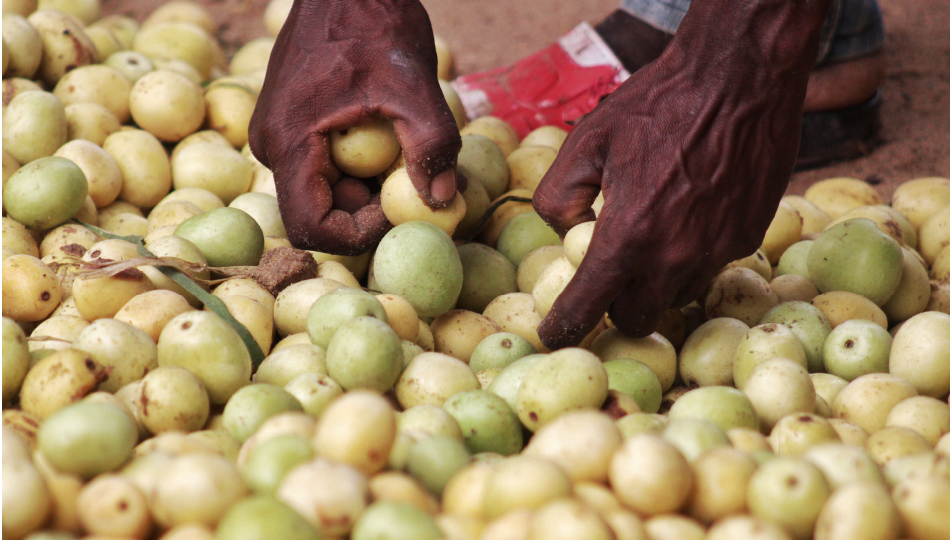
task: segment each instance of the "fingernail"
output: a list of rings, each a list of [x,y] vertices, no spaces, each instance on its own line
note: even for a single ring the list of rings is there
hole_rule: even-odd
[[[434,202],[438,203],[447,204],[451,202],[456,193],[456,186],[455,171],[451,168],[436,175],[433,179],[430,186],[430,195]]]

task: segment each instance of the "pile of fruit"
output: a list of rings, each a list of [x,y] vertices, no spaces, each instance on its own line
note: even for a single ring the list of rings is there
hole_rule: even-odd
[[[331,134],[336,189],[378,193],[392,228],[373,252],[354,257],[292,250],[278,212],[273,175],[248,152],[247,129],[275,38],[254,39],[226,62],[211,15],[194,1],[169,1],[143,21],[101,15],[98,0],[3,1],[3,534],[4,538],[243,539],[545,540],[950,539],[950,179],[925,177],[900,186],[890,206],[864,181],[840,178],[817,183],[803,197],[785,196],[759,251],[724,268],[698,301],[666,314],[657,333],[642,339],[625,338],[606,317],[578,348],[547,351],[536,328],[585,256],[594,222],[577,225],[562,240],[534,212],[529,199],[567,134],[543,127],[520,141],[509,125],[488,116],[469,123],[450,85],[442,87],[463,136],[458,168],[468,186],[450,207],[434,212],[423,203],[410,183],[391,124],[385,120]],[[292,1],[273,0],[264,24],[276,36]],[[439,42],[440,78],[451,74],[451,55]]]

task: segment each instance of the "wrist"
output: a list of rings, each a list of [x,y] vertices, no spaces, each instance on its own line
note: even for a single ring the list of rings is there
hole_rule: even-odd
[[[682,22],[672,42],[694,56],[701,56],[710,68],[724,70],[732,67],[743,70],[757,69],[776,72],[799,71],[810,71],[817,56],[819,35],[832,0],[694,0],[689,11]]]

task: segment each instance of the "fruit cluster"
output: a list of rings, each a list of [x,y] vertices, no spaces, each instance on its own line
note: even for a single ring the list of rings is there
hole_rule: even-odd
[[[549,352],[538,338],[537,327],[584,258],[596,221],[578,225],[562,239],[534,212],[529,200],[567,134],[556,128],[540,128],[521,141],[505,122],[488,116],[469,122],[450,84],[441,84],[463,138],[457,169],[468,179],[466,190],[446,209],[431,210],[414,191],[391,123],[383,120],[330,134],[336,192],[367,201],[377,193],[392,227],[373,252],[356,257],[292,251],[278,209],[273,174],[249,153],[246,133],[275,38],[254,39],[226,62],[211,15],[195,1],[169,1],[140,24],[124,16],[100,17],[99,0],[10,0],[3,4],[3,536],[11,538],[310,539],[677,540],[950,538],[950,179],[925,177],[900,186],[890,206],[864,181],[840,178],[816,183],[803,197],[785,196],[758,252],[725,267],[696,303],[667,312],[656,334],[638,340],[623,336],[607,317],[578,347]],[[297,274],[261,279],[262,257],[282,252],[304,257]],[[264,21],[272,37],[280,29],[293,1],[272,0]],[[451,77],[451,54],[438,39],[440,78]]]

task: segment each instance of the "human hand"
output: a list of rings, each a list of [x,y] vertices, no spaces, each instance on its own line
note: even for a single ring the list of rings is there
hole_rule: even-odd
[[[438,209],[451,203],[456,193],[455,163],[461,144],[458,129],[437,81],[433,35],[427,13],[418,0],[358,0],[338,1],[297,0],[277,39],[249,130],[250,147],[258,160],[273,171],[280,210],[291,244],[300,248],[347,255],[363,254],[391,227],[380,208],[378,195],[367,202],[361,190],[331,189],[339,174],[330,158],[328,132],[363,124],[381,116],[392,120],[414,185],[426,204]],[[338,198],[352,192],[361,200],[334,201],[334,190]],[[350,214],[341,208],[356,210]]]
[[[744,2],[772,8],[742,11],[738,20],[723,15],[718,4],[743,4],[736,0],[696,0],[667,50],[653,63],[638,71],[575,127],[533,197],[539,215],[562,236],[575,224],[595,219],[591,204],[602,189],[605,202],[587,252],[575,275],[538,328],[542,342],[551,349],[574,345],[593,329],[606,311],[621,332],[637,338],[652,333],[666,309],[684,306],[698,296],[726,263],[754,252],[759,247],[787,185],[796,158],[807,78],[816,57],[818,33],[828,2],[803,3],[762,0]]]

